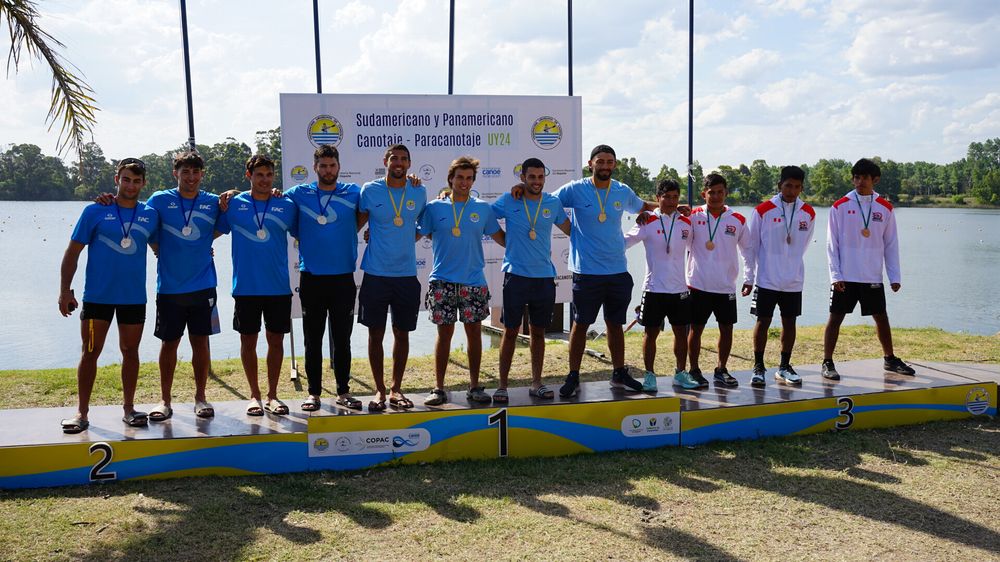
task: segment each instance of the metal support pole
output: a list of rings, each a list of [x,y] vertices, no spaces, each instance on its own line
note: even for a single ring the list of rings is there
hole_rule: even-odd
[[[455,28],[455,0],[450,0],[450,13],[449,36],[449,52],[448,75],[448,95],[453,95],[454,60],[455,40],[454,34]]]
[[[573,96],[573,41],[572,8],[572,0],[567,0],[568,44],[568,95]]]
[[[688,113],[688,183],[688,205],[693,206],[693,112],[693,89],[694,67],[694,0],[689,0],[689,47],[688,51],[689,57],[689,77],[688,100],[689,104]]]
[[[316,72],[316,85],[317,93],[322,93],[321,57],[320,40],[320,34],[318,10],[318,0],[313,0],[314,39],[315,60]]]
[[[193,108],[189,50],[186,5],[186,0],[180,0],[182,39],[183,55],[186,87],[187,105],[189,136],[188,140],[189,150],[196,150]]]

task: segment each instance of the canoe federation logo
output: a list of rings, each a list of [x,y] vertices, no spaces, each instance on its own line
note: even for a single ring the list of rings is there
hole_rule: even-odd
[[[549,150],[554,148],[559,145],[563,135],[563,130],[561,125],[558,120],[550,116],[542,116],[535,121],[532,127],[532,139],[536,146],[544,150]]]
[[[306,167],[302,165],[295,165],[291,170],[291,177],[296,181],[300,182],[304,180],[308,177],[308,171]]]
[[[310,141],[317,149],[320,145],[327,144],[337,147],[343,138],[343,129],[341,124],[334,116],[323,114],[317,116],[310,122],[307,132]]]
[[[966,408],[969,413],[973,415],[983,415],[989,410],[990,402],[990,396],[988,391],[982,387],[975,387],[968,392],[966,399]]]

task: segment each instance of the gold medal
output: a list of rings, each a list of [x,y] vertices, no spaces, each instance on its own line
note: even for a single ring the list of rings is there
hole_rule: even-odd
[[[867,228],[865,228],[861,230],[861,232],[862,236],[866,238],[870,237],[871,233],[869,229]]]
[[[528,235],[531,240],[535,240],[537,236],[536,231],[533,229],[529,230],[529,231]]]
[[[710,251],[714,250],[715,246],[714,242],[710,240],[706,242],[705,247]]]
[[[396,205],[392,192],[392,188],[387,186],[387,191],[395,216],[392,223],[397,227],[403,227],[404,221],[401,215],[405,201],[406,193],[406,187],[404,183],[402,190],[402,194],[398,208]]]
[[[396,216],[393,220],[393,224],[398,227],[399,227],[403,226],[404,222],[401,216]]]
[[[607,216],[605,212],[602,211],[598,216],[598,218],[599,222],[603,223],[604,222],[607,220]]]
[[[461,230],[460,228],[456,226],[457,227],[453,227],[452,232],[453,236],[458,237],[462,236],[461,235]]]

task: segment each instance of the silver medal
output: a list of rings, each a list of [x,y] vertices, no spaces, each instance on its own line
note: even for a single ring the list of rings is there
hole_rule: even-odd
[[[131,247],[132,243],[132,239],[127,237],[124,237],[120,242],[120,247],[123,249],[127,249]]]
[[[184,226],[181,231],[182,235],[185,236],[190,236],[193,230],[192,227],[188,226]]]
[[[323,225],[327,224],[327,217],[323,215],[319,215],[318,217],[317,215],[317,223],[321,225]]]
[[[258,239],[263,240],[265,239],[267,234],[265,229],[259,229],[256,234]]]

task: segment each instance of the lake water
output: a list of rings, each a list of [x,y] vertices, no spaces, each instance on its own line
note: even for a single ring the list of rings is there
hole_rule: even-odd
[[[897,327],[934,327],[976,334],[1000,333],[1000,309],[996,288],[1000,274],[1000,210],[904,209],[897,209],[902,254],[903,288],[899,293],[887,292],[890,320]],[[86,202],[4,202],[0,204],[0,370],[74,367],[79,358],[80,343],[78,314],[66,319],[59,315],[57,305],[60,261],[76,221]],[[806,281],[800,325],[818,325],[826,321],[829,289],[825,249],[827,208],[818,209],[813,246],[806,254]],[[229,294],[231,279],[229,236],[215,241],[219,282],[219,310],[224,332],[211,338],[214,358],[238,357],[239,336],[230,329],[234,303]],[[142,361],[156,361],[159,345],[152,332],[155,309],[155,263],[151,253],[148,268],[149,321],[140,349]],[[435,330],[422,312],[416,332],[411,336],[411,354],[420,355],[432,353]],[[628,251],[629,270],[636,281],[634,303],[638,305],[644,271],[643,249],[637,246]],[[351,346],[356,356],[366,355],[367,330],[356,324]],[[114,326],[100,364],[119,363]],[[748,297],[739,299],[739,329],[752,326]],[[86,255],[85,251],[73,285],[79,298],[82,292]],[[301,322],[295,320],[296,354],[302,355]],[[855,313],[845,323],[872,323]],[[460,329],[453,340],[453,347],[466,344]],[[181,344],[181,358],[190,358],[189,346]],[[260,355],[266,348],[261,336]],[[391,346],[391,336],[386,336],[386,347]],[[595,324],[593,330],[602,331],[603,327]],[[736,209],[748,214],[749,209]]]

